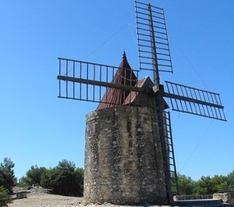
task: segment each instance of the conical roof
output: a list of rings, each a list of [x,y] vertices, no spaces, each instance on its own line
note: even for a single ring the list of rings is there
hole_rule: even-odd
[[[113,78],[112,83],[124,85],[133,86],[136,84],[137,80],[137,78],[131,68],[127,60],[126,53],[124,52],[121,63],[120,64]],[[118,105],[122,105],[129,94],[130,92],[126,90],[119,89],[113,88],[107,88],[107,90],[102,99],[100,104],[98,105],[97,109],[99,109],[111,107]]]

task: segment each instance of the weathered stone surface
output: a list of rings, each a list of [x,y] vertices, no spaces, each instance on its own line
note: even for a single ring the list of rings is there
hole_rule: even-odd
[[[87,203],[99,203],[128,204],[140,204],[145,203],[166,204],[167,199],[165,178],[161,148],[155,109],[143,106],[121,106],[114,108],[108,108],[90,112],[86,117],[86,134],[85,163],[84,198]]]
[[[225,193],[217,193],[213,194],[213,199],[218,200],[219,200],[219,199],[223,201],[223,203],[232,205],[233,207],[234,205],[234,192],[227,192]]]

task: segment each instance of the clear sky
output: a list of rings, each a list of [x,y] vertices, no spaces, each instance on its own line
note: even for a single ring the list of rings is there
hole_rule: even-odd
[[[133,0],[88,0],[82,1],[70,0],[66,1],[42,0],[0,0],[0,46],[1,50],[0,61],[0,163],[6,157],[10,157],[15,164],[15,173],[18,178],[24,176],[27,170],[33,165],[43,166],[48,168],[56,166],[63,158],[75,163],[77,167],[84,167],[85,115],[96,108],[96,104],[70,100],[58,99],[58,83],[56,77],[58,73],[58,65],[57,56],[118,66],[121,60],[123,51],[127,53],[128,60],[132,68],[138,69],[138,64],[134,4]],[[225,175],[234,170],[234,45],[234,0],[179,0],[175,1],[165,0],[149,1],[153,4],[164,8],[165,12],[174,71],[174,74],[161,73],[161,81],[167,80],[220,93],[228,122],[224,122],[171,111],[173,135],[177,169],[180,173],[191,177],[196,180],[202,176]]]

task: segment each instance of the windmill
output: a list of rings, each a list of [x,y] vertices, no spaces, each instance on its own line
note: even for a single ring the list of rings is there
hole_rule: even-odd
[[[172,72],[172,65],[164,13],[163,9],[152,5],[135,0],[135,7],[138,47],[139,70],[132,70],[128,64],[125,52],[124,54],[122,64],[118,67],[64,58],[58,58],[59,62],[59,74],[57,78],[59,82],[59,98],[96,102],[99,103],[98,109],[109,107],[116,107],[120,105],[142,104],[155,105],[157,113],[155,114],[158,124],[159,134],[161,145],[161,150],[164,168],[167,198],[169,204],[173,194],[178,192],[176,170],[171,130],[170,115],[168,111],[169,107],[165,99],[169,99],[172,110],[225,121],[225,117],[219,94],[167,81],[163,86],[160,82],[159,72]],[[152,79],[146,78],[139,80],[138,75],[143,71],[149,72]],[[171,186],[175,183],[175,187]],[[176,189],[175,193],[172,189]],[[152,96],[154,101],[152,102]]]

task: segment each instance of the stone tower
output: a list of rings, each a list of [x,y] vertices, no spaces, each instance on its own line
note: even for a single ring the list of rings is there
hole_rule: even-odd
[[[96,110],[86,115],[86,134],[85,157],[84,197],[86,203],[102,203],[106,202],[116,204],[123,204],[123,205],[151,203],[152,204],[167,204],[167,197],[165,175],[165,171],[163,163],[162,148],[160,141],[159,130],[157,120],[157,112],[156,108],[155,97],[138,92],[124,92],[119,89],[108,88],[103,99],[109,99],[107,104],[100,103]],[[112,82],[122,84],[125,78],[125,84],[133,86],[143,87],[152,86],[151,80],[147,77],[138,81],[132,71],[128,63],[125,52],[123,58],[118,70],[115,75]]]

